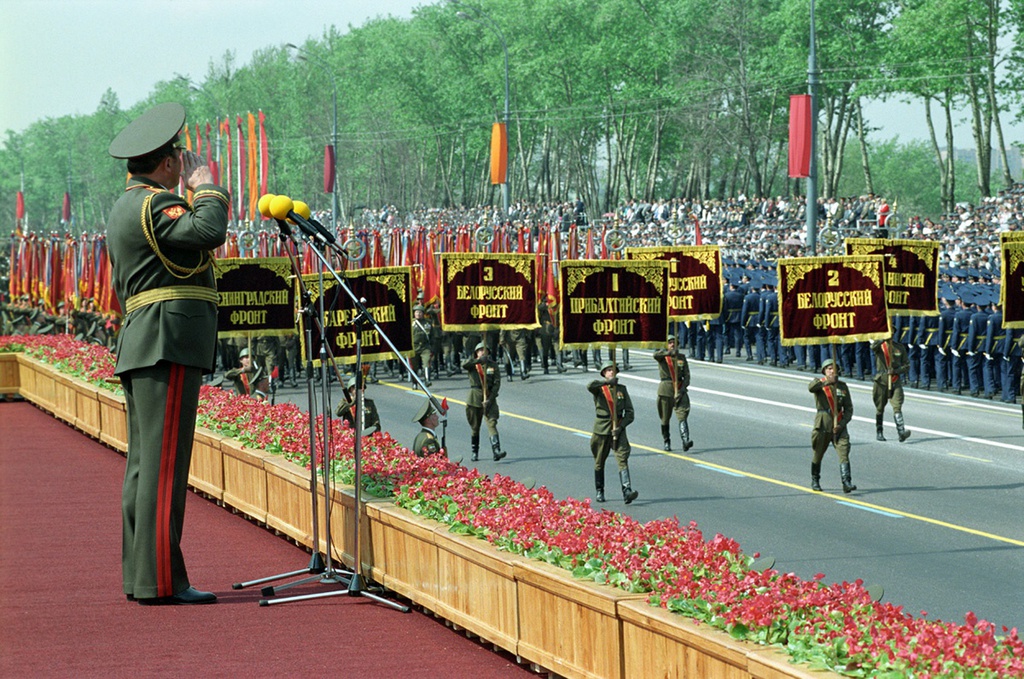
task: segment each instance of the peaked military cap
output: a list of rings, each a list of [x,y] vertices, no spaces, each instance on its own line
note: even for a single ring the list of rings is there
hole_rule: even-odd
[[[415,422],[420,422],[435,412],[432,406],[429,398],[424,398],[423,403],[418,410],[416,415],[412,421]]]
[[[118,134],[110,144],[108,152],[112,157],[126,159],[142,156],[151,153],[175,138],[183,127],[185,119],[185,108],[180,104],[173,101],[152,107],[130,123]]]

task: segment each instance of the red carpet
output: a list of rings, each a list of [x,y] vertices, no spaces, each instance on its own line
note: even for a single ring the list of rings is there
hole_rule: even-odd
[[[368,599],[343,596],[260,608],[259,586],[235,591],[230,584],[303,568],[310,558],[306,552],[199,496],[189,494],[183,548],[193,585],[217,593],[220,602],[208,607],[145,607],[125,601],[120,584],[120,488],[124,466],[124,457],[24,402],[0,402],[0,677],[292,677],[315,675],[349,677],[535,677],[511,657],[467,638],[422,612],[402,613]],[[287,590],[280,596],[327,591],[324,585],[314,584]]]

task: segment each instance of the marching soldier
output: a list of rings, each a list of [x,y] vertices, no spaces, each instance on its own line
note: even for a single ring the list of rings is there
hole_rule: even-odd
[[[344,401],[337,406],[336,415],[348,422],[351,427],[355,429],[356,423],[355,419],[356,411],[356,377],[348,374],[345,379]],[[375,433],[381,431],[381,425],[378,411],[373,400],[365,397],[365,392],[363,398],[363,415],[364,433]]]
[[[604,485],[604,471],[605,463],[610,452],[614,451],[618,465],[620,479],[624,501],[628,505],[638,497],[638,492],[632,489],[628,465],[628,460],[631,450],[625,430],[634,420],[634,410],[626,387],[618,383],[616,363],[609,361],[601,364],[600,371],[602,379],[592,381],[586,388],[593,395],[596,413],[593,434],[591,440],[591,449],[595,462],[595,476],[596,502],[605,502]]]
[[[423,403],[412,421],[421,424],[421,430],[415,438],[411,451],[419,457],[424,457],[429,455],[440,454],[442,450],[440,443],[434,431],[439,422],[438,413],[433,407],[429,398],[425,398]]]
[[[872,392],[873,399],[876,409],[876,439],[885,442],[883,431],[884,410],[887,402],[891,402],[900,443],[904,441],[912,434],[905,427],[902,409],[904,400],[903,379],[910,367],[909,355],[903,345],[890,338],[879,341],[872,341],[871,345],[876,361],[876,367]]]
[[[471,429],[471,441],[472,461],[479,460],[480,430],[482,422],[486,419],[494,462],[502,459],[507,455],[501,448],[497,425],[499,414],[497,399],[501,383],[500,367],[489,356],[485,343],[478,343],[474,351],[474,357],[466,361],[462,367],[469,375],[470,389],[466,405],[466,416]]]
[[[661,424],[661,431],[664,441],[664,450],[671,451],[670,423],[671,414],[674,412],[679,423],[679,428],[684,453],[693,446],[687,421],[690,408],[690,404],[687,390],[690,382],[690,373],[687,360],[684,354],[678,351],[677,337],[668,336],[666,349],[655,351],[654,358],[658,362],[660,379],[657,395],[658,401],[657,406]]]
[[[853,403],[847,385],[838,379],[838,369],[833,359],[827,359],[823,364],[822,370],[823,378],[813,378],[809,385],[809,390],[814,396],[816,407],[816,413],[811,439],[813,454],[811,468],[811,488],[815,491],[821,491],[820,481],[821,461],[830,443],[835,447],[840,461],[841,480],[844,493],[849,493],[858,488],[853,483],[849,457],[850,447],[848,425],[853,417]]]
[[[248,348],[243,348],[239,353],[240,366],[226,372],[225,377],[233,382],[237,394],[244,396],[251,396],[259,400],[266,400],[268,396],[269,386],[268,378],[261,365],[254,364]]]
[[[432,355],[431,346],[432,323],[425,317],[425,308],[420,304],[413,306],[414,319],[412,325],[412,341],[413,347],[412,368],[421,374],[427,387],[431,385],[430,374],[430,368]]]

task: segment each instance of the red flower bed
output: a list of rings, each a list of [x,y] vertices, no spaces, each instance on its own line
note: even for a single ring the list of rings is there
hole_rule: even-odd
[[[397,505],[450,526],[451,531],[478,536],[501,549],[556,564],[578,576],[633,592],[649,592],[651,603],[720,629],[737,638],[782,647],[795,661],[857,677],[1024,677],[1024,646],[1016,629],[998,631],[969,612],[962,624],[915,617],[894,604],[873,602],[861,582],[824,585],[822,573],[810,581],[772,569],[761,571],[750,568],[756,555],[745,555],[734,541],[719,535],[706,540],[695,524],[666,519],[642,523],[622,514],[592,509],[589,500],[557,499],[544,487],[533,489],[500,474],[492,478],[450,462],[444,455],[420,459],[383,432],[362,438],[362,480],[366,491],[381,496],[394,495]],[[206,386],[201,392],[199,424],[251,446],[282,455],[309,468],[309,424],[307,414],[291,403],[272,406]],[[34,338],[0,338],[0,350],[24,350],[71,373],[101,379],[112,372],[112,358],[95,356],[89,346],[70,339]],[[341,420],[331,420],[329,470],[340,482],[353,483],[353,432]],[[322,419],[317,420],[316,464],[322,461]]]

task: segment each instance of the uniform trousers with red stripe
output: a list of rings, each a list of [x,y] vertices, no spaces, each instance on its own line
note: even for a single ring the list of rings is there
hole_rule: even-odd
[[[183,527],[188,477],[202,370],[164,361],[155,366],[129,371],[121,376],[125,395],[128,421],[128,456],[122,495],[123,538],[122,563],[124,592],[138,598],[168,597],[186,590],[190,585],[180,546]]]

